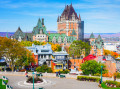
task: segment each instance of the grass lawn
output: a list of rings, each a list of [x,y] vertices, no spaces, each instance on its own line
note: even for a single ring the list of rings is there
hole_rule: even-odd
[[[2,85],[2,79],[0,79],[0,89],[6,89],[6,85]],[[7,82],[8,82],[8,81],[7,80]]]
[[[105,85],[105,83],[102,83],[101,85],[103,89],[120,89],[120,88],[110,88]]]

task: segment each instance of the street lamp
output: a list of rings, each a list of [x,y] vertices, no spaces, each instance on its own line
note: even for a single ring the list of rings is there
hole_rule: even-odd
[[[101,84],[102,82],[102,74],[103,66],[101,66]]]
[[[34,89],[34,79],[35,73],[34,72],[32,73],[33,79],[33,89]]]

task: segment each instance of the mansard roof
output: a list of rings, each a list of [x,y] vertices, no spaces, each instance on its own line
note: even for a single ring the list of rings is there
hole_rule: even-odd
[[[25,35],[24,31],[23,33],[20,27],[19,26],[17,30],[13,36],[16,40],[17,39],[19,38],[19,35],[22,39],[23,40],[25,36]]]
[[[65,19],[68,20],[72,19],[72,15],[74,14],[75,15],[75,19],[79,19],[76,12],[75,11],[72,5],[71,3],[71,5],[67,6],[69,5],[65,6],[65,8],[61,16],[62,17],[66,16],[65,17]]]
[[[74,42],[72,41],[76,40],[76,38],[72,36],[68,36],[65,34],[56,33],[52,33],[48,35],[49,37],[49,41],[50,43],[53,39],[54,36],[57,42],[58,42],[59,36],[63,42],[65,37],[66,37],[68,42]]]
[[[32,39],[33,34],[31,33],[25,33],[25,37],[24,40],[31,41],[32,41],[33,37]]]

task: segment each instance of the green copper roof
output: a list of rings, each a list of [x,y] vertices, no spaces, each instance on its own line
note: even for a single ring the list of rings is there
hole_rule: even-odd
[[[64,42],[64,39],[66,36],[68,43],[74,42],[72,41],[76,40],[76,38],[72,36],[68,36],[65,34],[53,33],[52,33],[48,35],[49,37],[49,42],[52,42],[54,36],[56,40],[57,43],[60,36],[62,42]]]
[[[72,35],[77,35],[74,29],[73,30],[71,34]]]
[[[95,38],[94,34],[92,33],[90,36],[90,38]]]
[[[23,40],[25,36],[25,32],[24,34],[19,26],[18,28],[14,35],[12,36],[16,39],[18,39],[20,36]]]
[[[43,34],[46,34],[47,35],[46,27],[42,25],[42,23],[40,19],[39,19],[36,27],[34,27],[32,32],[34,35],[39,34],[40,34],[40,30],[42,30]]]
[[[104,44],[102,43],[104,42],[101,37],[100,34],[96,40],[95,39],[96,45],[96,46],[99,50],[100,49],[102,48]]]
[[[102,40],[101,36],[99,35],[97,39],[98,40]]]
[[[8,35],[8,31],[6,34],[7,39],[8,37],[9,39]]]

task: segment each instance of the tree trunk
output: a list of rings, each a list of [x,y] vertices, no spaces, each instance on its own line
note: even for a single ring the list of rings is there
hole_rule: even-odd
[[[14,65],[12,63],[12,72],[14,72]]]

